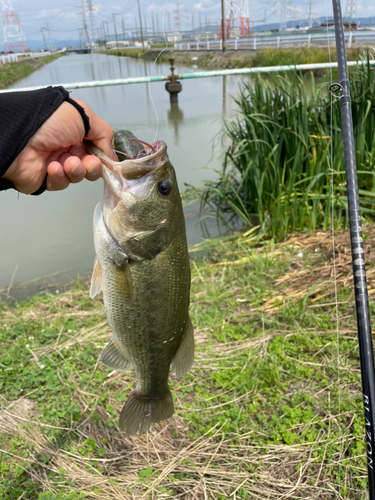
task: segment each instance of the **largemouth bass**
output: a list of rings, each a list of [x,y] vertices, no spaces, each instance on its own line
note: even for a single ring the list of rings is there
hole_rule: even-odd
[[[170,365],[178,378],[187,373],[193,363],[194,351],[194,331],[189,315],[190,270],[184,217],[175,172],[169,160],[165,143],[160,141],[150,145],[140,144],[130,132],[122,132],[115,135],[115,146],[122,151],[127,159],[117,162],[111,159],[91,144],[87,146],[91,153],[99,157],[103,163],[104,195],[94,212],[94,239],[96,255],[90,293],[92,299],[102,289],[107,319],[112,332],[112,338],[102,353],[100,359],[108,367],[119,371],[134,370],[137,378],[136,389],[129,396],[120,414],[119,427],[132,436],[140,428],[140,434],[148,431],[151,424],[170,418],[174,411],[173,400],[168,384]]]

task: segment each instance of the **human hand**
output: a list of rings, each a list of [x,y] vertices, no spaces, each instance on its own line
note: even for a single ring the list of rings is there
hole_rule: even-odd
[[[27,194],[33,193],[39,189],[47,173],[47,190],[54,191],[65,189],[71,183],[77,183],[86,178],[91,181],[97,180],[102,174],[102,165],[99,159],[95,156],[88,154],[82,144],[85,133],[84,123],[80,114],[74,106],[67,102],[63,102],[59,108],[51,115],[31,138],[25,147],[9,167],[3,178],[9,180],[18,191]],[[113,156],[111,148],[113,131],[109,124],[95,114],[87,104],[77,99],[73,99],[83,108],[90,121],[90,132],[86,137],[105,153],[109,157]]]

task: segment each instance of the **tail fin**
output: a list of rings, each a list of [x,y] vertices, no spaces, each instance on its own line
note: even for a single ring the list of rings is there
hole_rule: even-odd
[[[130,435],[135,435],[140,425],[140,435],[148,431],[152,423],[157,423],[171,417],[174,412],[174,408],[172,395],[169,389],[165,396],[156,399],[141,396],[135,391],[131,393],[122,410],[119,419],[119,428]]]

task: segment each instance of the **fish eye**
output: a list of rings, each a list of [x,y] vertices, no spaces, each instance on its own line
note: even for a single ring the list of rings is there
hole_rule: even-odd
[[[166,196],[170,193],[172,186],[170,182],[168,181],[163,181],[159,183],[158,187],[159,193],[165,196]]]

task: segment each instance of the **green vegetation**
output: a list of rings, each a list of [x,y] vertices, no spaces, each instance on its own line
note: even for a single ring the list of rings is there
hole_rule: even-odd
[[[176,51],[172,53],[177,65],[189,65],[193,64],[199,67],[216,68],[214,69],[223,68],[229,69],[234,68],[255,67],[285,65],[307,64],[312,63],[325,63],[330,61],[337,61],[336,50],[332,48],[329,53],[327,47],[303,47],[299,48],[278,49],[276,48],[262,49],[254,51],[249,50],[227,51],[224,56],[218,51],[207,52],[203,50],[197,51],[182,52]],[[359,48],[347,49],[347,54],[348,60],[357,60],[361,52]],[[324,70],[317,70],[315,74],[323,74]],[[194,61],[191,60],[194,56]]]
[[[338,281],[339,324],[336,332],[331,234],[294,236],[284,243],[267,242],[261,246],[255,244],[251,233],[239,237],[205,244],[206,258],[192,262],[191,316],[196,329],[196,359],[191,373],[182,381],[172,378],[176,415],[164,424],[156,425],[149,434],[130,438],[119,432],[117,426],[119,413],[134,382],[133,374],[114,372],[99,363],[98,357],[110,334],[101,300],[90,300],[86,287],[55,296],[41,295],[14,307],[1,306],[0,340],[3,354],[0,363],[0,500],[50,500],[162,498],[267,499],[274,500],[282,498],[333,500],[337,498],[359,500],[366,498],[366,471],[362,400],[355,318],[350,288],[351,274],[348,234],[336,234],[336,264],[340,270]],[[365,228],[370,296],[375,287],[374,270],[375,228]],[[375,313],[375,304],[370,302],[371,311]]]
[[[13,62],[9,63],[4,64],[0,63],[0,88],[3,88],[28,75],[33,72],[35,68],[22,62]]]
[[[57,53],[53,54],[50,54],[50,55],[39,58],[39,60],[45,64],[47,64],[61,57],[66,55],[66,53]]]
[[[0,88],[5,88],[12,84],[18,80],[27,76],[36,70],[37,68],[27,63],[27,58],[24,63],[20,57],[19,62],[13,62],[4,64],[0,62]],[[62,53],[57,54],[53,54],[48,56],[45,56],[39,59],[42,63],[47,64],[60,57],[66,54]]]
[[[100,51],[98,52],[108,55],[113,55],[121,57],[122,56],[137,58],[140,58],[146,51],[141,48],[137,49],[128,49],[124,48],[126,49],[112,49]]]
[[[129,49],[126,48],[122,49],[112,49],[99,52],[108,55],[113,55],[121,57],[121,56],[137,58],[141,58],[144,54],[148,52],[148,49],[144,50],[140,48],[134,49]],[[158,57],[157,62],[169,62],[169,55],[162,54]],[[151,47],[151,49],[161,48],[165,48],[165,45],[156,45]]]
[[[327,84],[317,87],[311,74],[311,89],[307,90],[307,79],[297,74],[271,76],[268,80],[258,77],[252,82],[243,84],[239,98],[235,100],[240,111],[234,120],[225,122],[225,135],[231,143],[225,152],[222,170],[218,181],[208,183],[198,193],[202,200],[202,208],[209,208],[219,218],[223,218],[223,213],[235,214],[246,225],[259,225],[262,233],[282,240],[289,232],[330,228],[333,209],[335,222],[338,227],[343,227],[348,223],[344,157],[340,105],[336,98],[331,108]],[[373,76],[374,71],[368,64],[359,67],[350,74],[355,147],[362,212],[366,216],[374,217],[375,189],[375,82]],[[331,160],[331,146],[334,152]]]

